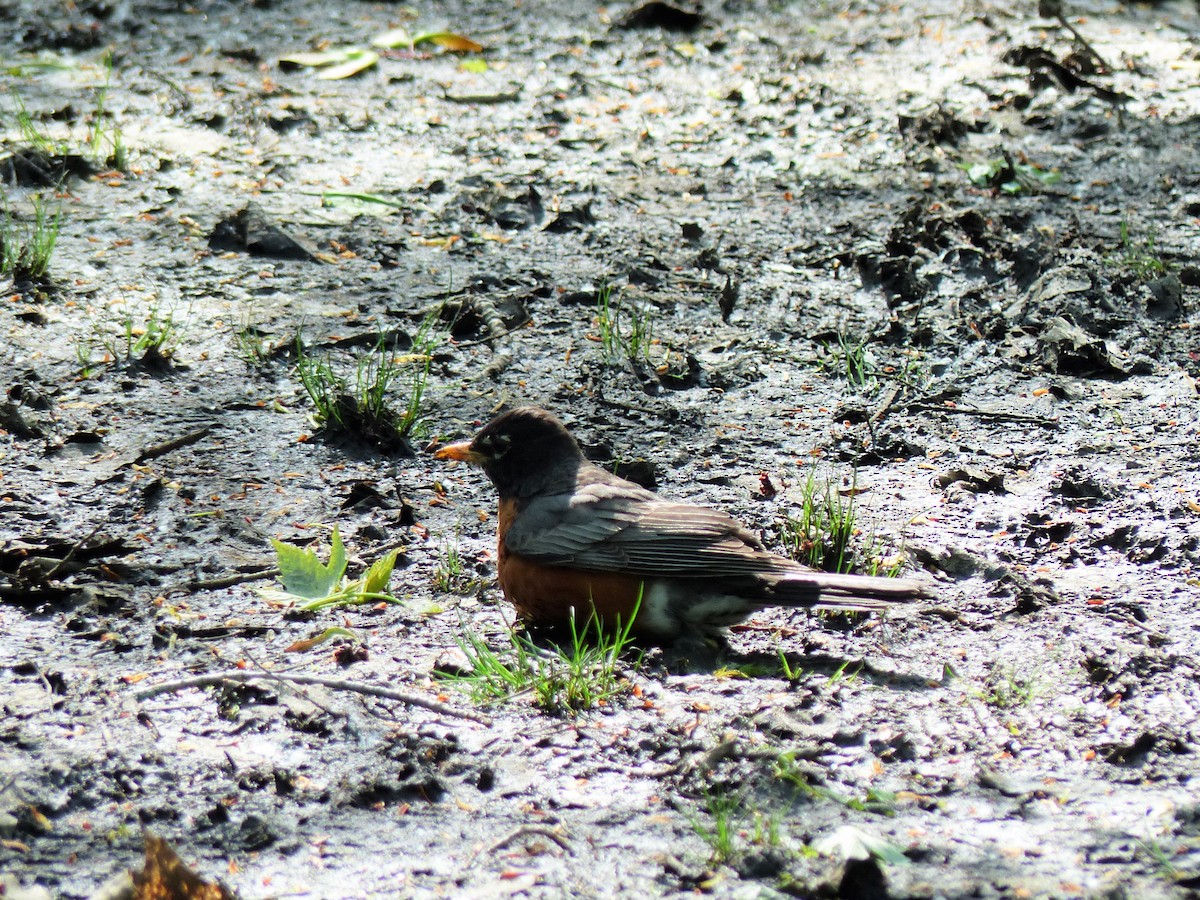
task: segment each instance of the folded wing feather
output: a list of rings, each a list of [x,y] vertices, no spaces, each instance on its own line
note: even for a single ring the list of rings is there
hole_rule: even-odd
[[[530,502],[504,538],[509,551],[549,565],[572,565],[599,571],[624,571],[654,575],[715,578],[770,572],[785,573],[804,570],[798,565],[764,550],[757,537],[724,512],[666,501],[652,493],[632,486],[597,483],[583,485],[572,495],[541,496]]]

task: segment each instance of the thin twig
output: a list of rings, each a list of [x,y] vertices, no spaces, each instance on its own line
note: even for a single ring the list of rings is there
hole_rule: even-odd
[[[294,690],[296,694],[319,709],[327,715],[336,716],[335,712],[323,704],[313,699],[309,693],[300,689],[299,685],[288,685],[284,677],[288,673],[271,671],[256,660],[247,652],[245,657],[261,673],[279,684],[284,685]]]
[[[137,700],[142,701],[166,693],[173,693],[192,688],[218,685],[226,682],[243,683],[260,680],[279,681],[300,685],[313,685],[395,701],[426,709],[442,715],[465,719],[486,725],[492,725],[491,718],[472,711],[460,710],[422,696],[403,692],[375,685],[320,676],[266,671],[226,670],[167,682],[140,690],[134,695]]]
[[[532,836],[538,836],[546,838],[556,844],[569,855],[572,851],[567,836],[559,829],[551,826],[527,824],[520,826],[491,844],[477,855],[491,854],[522,838]]]
[[[1070,32],[1092,58],[1100,65],[1101,69],[1104,73],[1110,73],[1114,70],[1082,34],[1082,33],[1069,22],[1060,9],[1055,12],[1055,16],[1060,24]]]
[[[205,426],[194,431],[156,445],[148,447],[140,452],[134,459],[134,463],[141,463],[164,455],[173,451],[197,442],[210,433],[212,426]]]
[[[520,97],[522,92],[518,89],[512,91],[493,94],[468,94],[458,95],[446,91],[443,95],[445,100],[458,103],[484,105],[493,105],[517,101]]]
[[[898,381],[891,386],[882,401],[868,420],[869,425],[877,424],[887,413],[904,385]]]
[[[479,378],[497,379],[510,365],[513,357],[508,342],[503,339],[507,334],[507,329],[496,305],[490,298],[479,295],[469,295],[465,299],[483,322],[487,331],[494,339],[492,346],[493,358],[480,374]]]
[[[84,543],[91,539],[101,528],[106,523],[104,521],[96,525],[88,534],[75,543],[63,558],[43,576],[41,580],[43,584],[49,583],[68,563],[82,547]]]
[[[510,327],[494,333],[489,332],[488,337],[464,341],[458,341],[453,344],[454,349],[465,349],[486,344],[491,344],[496,340],[510,335],[525,327],[531,321],[531,317],[527,316],[511,327]]]
[[[973,407],[959,406],[948,406],[921,400],[916,400],[903,405],[908,409],[921,409],[993,419],[999,421],[1008,421],[1039,425],[1046,428],[1059,428],[1059,421],[1042,417],[1010,412],[986,410]]]
[[[194,580],[187,583],[186,588],[191,591],[209,590],[225,588],[248,582],[279,576],[280,572],[278,566],[249,572],[236,574],[208,580]]]

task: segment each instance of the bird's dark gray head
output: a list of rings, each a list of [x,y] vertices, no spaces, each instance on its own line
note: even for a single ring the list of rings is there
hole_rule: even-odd
[[[497,489],[501,497],[519,497],[539,492],[547,487],[573,483],[575,473],[585,460],[579,445],[562,424],[553,414],[536,407],[520,407],[504,413],[492,420],[471,441],[448,445],[435,453],[436,458],[461,460],[480,466]]]

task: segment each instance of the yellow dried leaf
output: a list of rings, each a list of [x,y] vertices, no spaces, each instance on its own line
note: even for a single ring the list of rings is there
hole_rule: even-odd
[[[432,33],[424,33],[414,36],[413,41],[414,45],[427,42],[433,43],[451,52],[468,52],[477,53],[485,50],[482,45],[464,36],[448,32],[436,32]]]

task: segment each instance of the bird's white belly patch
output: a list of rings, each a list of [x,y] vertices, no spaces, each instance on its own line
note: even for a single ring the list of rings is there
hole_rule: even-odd
[[[637,622],[642,630],[664,636],[673,637],[679,632],[679,620],[673,608],[675,592],[665,582],[657,580],[646,580]]]
[[[702,580],[698,580],[693,584],[664,581],[648,581],[642,603],[640,621],[644,629],[666,636],[676,636],[689,633],[709,634],[741,621],[755,608],[745,598],[732,595],[708,593],[712,585]]]

